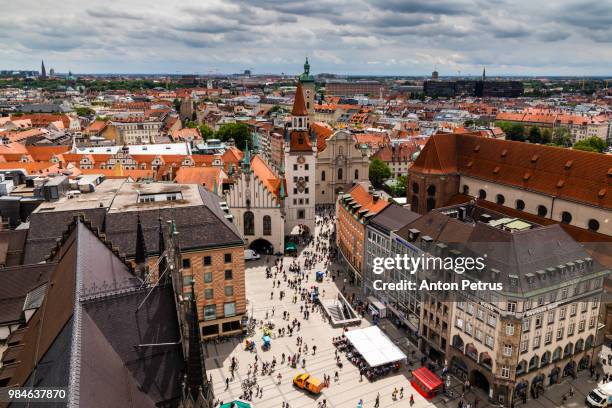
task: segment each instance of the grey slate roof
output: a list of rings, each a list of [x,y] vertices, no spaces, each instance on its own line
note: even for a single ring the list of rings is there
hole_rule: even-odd
[[[413,212],[410,210],[394,203],[391,203],[376,215],[370,219],[369,224],[378,229],[388,234],[389,232],[398,230],[409,223],[420,217],[420,214]]]

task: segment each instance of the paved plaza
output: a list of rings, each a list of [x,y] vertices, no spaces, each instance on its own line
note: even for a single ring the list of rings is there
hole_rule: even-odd
[[[266,266],[274,264],[272,256],[268,264],[266,259],[247,263],[246,278],[248,312],[258,320],[265,320],[266,312],[278,327],[287,327],[289,321],[283,319],[283,312],[288,311],[291,320],[298,318],[302,328],[291,336],[277,337],[275,332],[270,350],[265,351],[261,348],[262,329],[258,327],[251,338],[257,343],[256,354],[245,350],[243,340],[236,338],[229,341],[205,343],[207,370],[213,381],[215,397],[220,401],[227,402],[240,398],[243,392],[242,385],[257,355],[260,368],[262,362],[271,362],[275,356],[278,364],[272,375],[257,376],[257,384],[263,388],[263,396],[253,397],[253,405],[257,408],[283,408],[283,402],[292,408],[315,408],[325,400],[328,407],[341,408],[356,408],[359,400],[363,399],[363,407],[374,407],[376,396],[380,393],[380,407],[410,407],[409,398],[414,395],[414,408],[429,407],[457,407],[458,399],[449,399],[442,395],[428,401],[412,388],[409,381],[409,367],[403,365],[399,372],[371,382],[364,377],[361,382],[358,369],[340,353],[343,364],[343,368],[338,368],[331,339],[342,334],[342,328],[333,328],[318,311],[310,315],[310,319],[304,321],[299,309],[302,302],[292,303],[293,290],[289,289],[279,273],[281,288],[272,289],[272,279],[266,279]],[[597,385],[586,370],[579,373],[578,378],[552,387],[536,400],[528,400],[527,405],[516,403],[516,407],[523,406],[537,408],[560,407],[583,407],[585,395]],[[292,377],[301,372],[307,372],[322,380],[324,374],[331,376],[331,385],[317,397],[292,386]],[[358,289],[350,286],[341,278],[333,282],[328,276],[323,283],[315,283],[315,271],[324,270],[320,263],[309,271],[307,288],[318,284],[322,298],[335,298],[339,290],[347,284],[346,293],[354,292]],[[306,368],[302,370],[301,363],[294,369],[287,364],[280,364],[281,354],[292,355],[297,352],[296,336],[301,336],[309,351],[306,357]],[[384,318],[379,325],[409,357],[416,348],[408,342],[402,332]],[[465,399],[471,403],[478,398],[477,408],[496,406],[486,402],[486,396],[479,390],[467,392]],[[232,357],[236,357],[238,365],[234,378],[226,389],[226,379],[231,377],[230,366]],[[566,402],[562,402],[562,395],[569,390],[570,382],[576,394]],[[392,391],[404,387],[403,399],[392,400]],[[461,392],[461,384],[453,378],[452,388],[458,396]],[[287,270],[293,258],[285,257],[283,262]],[[411,367],[417,369],[421,355],[417,351],[415,355],[417,363]],[[367,319],[362,319],[361,328],[372,325]],[[283,300],[279,299],[279,290],[284,290],[286,294]],[[336,370],[339,374],[339,381],[333,381]],[[332,265],[329,270],[338,270],[338,266]],[[312,347],[316,345],[316,355],[312,354]],[[278,385],[278,372],[283,377]],[[270,299],[270,292],[274,290],[274,298]]]

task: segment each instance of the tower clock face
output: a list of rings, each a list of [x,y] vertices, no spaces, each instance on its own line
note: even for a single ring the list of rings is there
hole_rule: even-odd
[[[304,156],[300,156],[302,155],[298,156],[297,161],[300,164],[304,164],[306,160],[305,160]]]
[[[306,185],[306,183],[304,177],[299,177],[299,178],[296,183],[296,186],[298,190],[300,193],[304,192]]]

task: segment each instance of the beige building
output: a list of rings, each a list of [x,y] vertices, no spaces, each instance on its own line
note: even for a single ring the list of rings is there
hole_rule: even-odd
[[[348,192],[355,184],[368,181],[368,175],[369,159],[367,155],[367,146],[359,145],[353,134],[347,131],[340,130],[333,133],[327,137],[323,134],[317,137],[317,147],[318,151],[316,167],[316,204],[331,204],[335,203],[339,192]]]

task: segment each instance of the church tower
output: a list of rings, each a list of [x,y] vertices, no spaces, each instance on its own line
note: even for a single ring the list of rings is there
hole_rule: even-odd
[[[303,90],[304,94],[305,107],[306,107],[311,122],[315,121],[314,120],[314,111],[316,92],[314,76],[310,75],[310,65],[307,57],[304,64],[304,72],[300,75],[299,80]]]
[[[285,179],[287,187],[285,203],[285,212],[286,216],[285,227],[285,234],[289,235],[297,229],[313,234],[315,226],[315,200],[316,194],[315,187],[316,143],[309,131],[310,120],[303,88],[301,81],[297,87],[292,111],[291,125],[286,130],[284,153]]]

